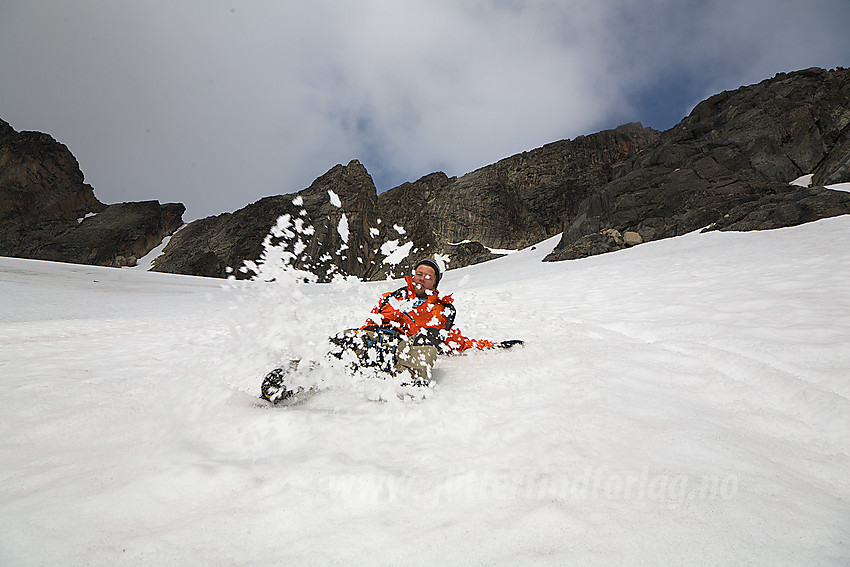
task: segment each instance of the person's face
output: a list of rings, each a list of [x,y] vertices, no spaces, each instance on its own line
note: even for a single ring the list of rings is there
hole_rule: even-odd
[[[436,272],[432,267],[425,265],[420,265],[415,270],[413,276],[413,281],[417,296],[422,297],[426,295],[428,291],[433,291],[436,287]]]

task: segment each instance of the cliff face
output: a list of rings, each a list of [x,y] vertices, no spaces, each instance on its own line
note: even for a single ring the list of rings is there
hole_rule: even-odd
[[[96,199],[91,186],[85,183],[78,163],[67,147],[46,134],[35,132],[15,132],[8,123],[0,120],[0,255],[59,261],[115,266],[133,263],[160,243],[162,238],[180,226],[184,207],[179,204],[161,205],[154,201],[106,206]]]
[[[383,264],[380,272],[374,275],[378,277],[397,276],[408,273],[419,259],[432,256],[436,253],[442,253],[445,246],[436,237],[426,211],[429,203],[433,202],[439,193],[456,180],[454,177],[450,178],[443,172],[436,172],[425,176],[414,182],[409,182],[378,195],[378,201],[382,224],[382,236],[385,243],[397,242],[395,249],[407,245],[416,247],[416,252],[401,259],[396,264]],[[485,250],[482,259],[488,259],[497,256]],[[466,264],[453,261],[452,267]]]
[[[635,123],[570,140],[557,141],[534,150],[515,155],[460,177],[436,193],[427,204],[425,211],[436,239],[442,244],[467,240],[478,241],[491,248],[520,248],[560,233],[575,214],[576,208],[581,201],[611,180],[614,166],[617,162],[651,145],[658,140],[659,132]]]
[[[559,244],[547,260],[573,259],[621,248],[623,244],[599,235],[606,229],[638,232],[644,241],[679,235],[698,229],[749,230],[777,228],[850,212],[850,195],[815,187],[804,189],[787,182],[812,171],[816,183],[847,181],[847,165],[850,154],[847,139],[850,116],[850,70],[829,71],[812,69],[788,74],[782,74],[758,84],[715,95],[699,104],[680,124],[661,134],[658,144],[619,163],[613,180],[592,194],[578,207]]]

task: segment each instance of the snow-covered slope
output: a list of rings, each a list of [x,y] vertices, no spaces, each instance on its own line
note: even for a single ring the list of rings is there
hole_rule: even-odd
[[[438,385],[424,402],[370,401],[384,385],[329,375],[332,388],[292,408],[265,408],[256,401],[262,372],[292,353],[319,357],[327,334],[360,324],[380,293],[397,283],[303,285],[283,277],[272,283],[229,285],[201,278],[0,258],[0,564],[7,565],[476,565],[847,565],[850,558],[850,254],[846,245],[850,216],[770,232],[693,234],[579,261],[542,263],[554,240],[494,261],[447,272],[440,290],[455,294],[459,326],[471,337],[525,338],[526,348],[443,358],[434,372]]]

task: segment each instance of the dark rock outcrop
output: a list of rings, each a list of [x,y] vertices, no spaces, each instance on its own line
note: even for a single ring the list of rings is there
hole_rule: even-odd
[[[77,219],[102,210],[106,207],[95,198],[92,187],[84,183],[83,176],[78,163],[67,147],[46,134],[35,132],[17,132],[7,123],[0,119],[0,255],[30,257],[40,248],[41,244],[77,224]]]
[[[82,219],[76,226],[57,235],[40,247],[36,253],[39,259],[117,267],[135,265],[137,260],[159,245],[165,237],[180,228],[185,207],[180,203],[161,204],[157,201],[144,201],[109,205],[101,213]]]
[[[656,145],[617,164],[614,179],[587,198],[578,209],[548,261],[580,258],[600,250],[598,233],[606,229],[638,232],[645,241],[675,236],[707,227],[726,230],[747,230],[782,227],[849,212],[850,195],[821,189],[801,190],[787,182],[812,171],[821,171],[821,177],[837,181],[844,179],[841,172],[848,159],[845,140],[850,117],[850,71],[811,69],[794,73],[782,74],[758,84],[713,96],[699,104],[680,124],[662,134]]]
[[[337,165],[313,182],[311,186],[295,194],[267,197],[237,211],[194,221],[173,236],[160,257],[155,260],[153,271],[223,277],[233,274],[238,278],[252,277],[257,273],[244,262],[257,262],[265,251],[264,243],[280,220],[279,234],[268,241],[283,252],[292,252],[293,259],[290,265],[314,273],[324,282],[337,273],[369,279],[379,269],[376,261],[381,243],[377,209],[377,195],[373,180],[361,163],[355,160],[345,166]]]
[[[78,163],[67,147],[46,134],[35,132],[15,132],[8,123],[0,120],[0,255],[109,266],[132,265],[136,259],[146,254],[182,224],[183,204],[161,205],[157,202],[125,203],[107,206],[96,199],[92,187],[85,183]]]
[[[850,213],[850,193],[834,191],[822,187],[802,188],[797,187],[766,195],[759,199],[743,203],[733,208],[709,227],[710,229],[739,231],[766,230],[798,225],[816,220]]]

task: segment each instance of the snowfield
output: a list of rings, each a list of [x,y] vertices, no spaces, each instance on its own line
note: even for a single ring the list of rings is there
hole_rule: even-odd
[[[751,233],[696,233],[578,261],[541,263],[557,238],[487,263],[447,272],[439,288],[455,297],[460,328],[471,337],[526,340],[525,348],[443,358],[435,369],[436,386],[424,401],[401,401],[382,382],[323,372],[323,391],[290,408],[270,408],[257,400],[262,373],[289,356],[320,357],[328,334],[360,325],[382,291],[398,288],[398,282],[301,284],[293,277],[238,284],[202,278],[4,258],[0,259],[0,560],[3,566],[72,565],[848,565],[850,550],[850,215],[774,231]]]

